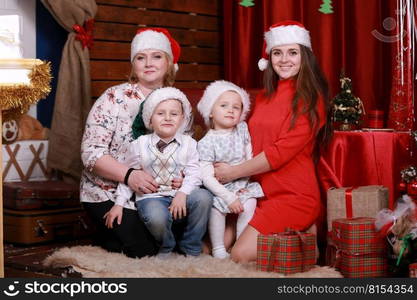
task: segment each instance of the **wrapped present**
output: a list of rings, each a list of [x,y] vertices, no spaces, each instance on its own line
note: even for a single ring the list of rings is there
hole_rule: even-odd
[[[328,239],[325,256],[325,264],[332,267],[339,269],[344,276],[349,278],[380,277],[386,276],[387,272],[387,262],[385,256],[377,253],[360,254],[362,255],[348,253],[340,249],[333,243],[332,239]]]
[[[409,277],[412,278],[417,278],[417,263],[413,263],[409,265]]]
[[[375,229],[375,218],[363,217],[348,219],[337,219],[333,221],[331,239],[329,243],[331,246],[333,244],[336,249],[334,266],[339,268],[344,277],[354,278],[365,277],[385,277],[387,274],[387,262],[386,245],[385,240],[378,235]]]
[[[23,140],[25,141],[20,141],[7,145],[3,145],[3,178],[4,182],[31,181],[45,181],[49,179],[46,167],[46,160],[48,149],[48,140]]]
[[[387,261],[385,255],[381,255],[380,253],[373,253],[357,255],[355,254],[348,254],[342,251],[341,250],[340,257],[340,262],[336,265],[340,270],[344,277],[348,278],[352,278],[387,277]]]
[[[333,221],[332,239],[338,248],[346,252],[351,253],[363,254],[386,251],[386,246],[384,238],[379,237],[375,229],[375,218],[363,217],[357,217],[359,218],[345,219],[338,219]]]
[[[331,233],[332,232],[328,233],[326,246],[325,253],[325,265],[331,266],[334,267],[336,266],[336,261],[339,257],[339,253],[340,254],[337,250],[338,250],[336,246],[333,242],[331,237]]]
[[[271,271],[284,274],[296,273],[306,271],[312,268],[316,262],[316,236],[311,233],[304,233],[292,231],[288,231],[283,233],[268,235],[259,234],[257,241],[257,259],[256,261],[257,269],[263,271]]]
[[[388,188],[378,185],[372,185],[368,186],[365,186],[349,188],[345,187],[339,188],[330,188],[327,193],[327,220],[328,230],[332,231],[332,223],[333,219],[359,217],[375,217],[380,210],[388,207],[388,199],[389,195]]]

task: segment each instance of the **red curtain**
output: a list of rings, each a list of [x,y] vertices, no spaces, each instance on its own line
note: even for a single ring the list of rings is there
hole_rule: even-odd
[[[414,62],[416,41],[415,36],[417,34],[416,25],[417,17],[415,9],[415,5],[417,5],[417,0],[406,0],[401,3],[397,2],[399,9],[403,11],[403,14],[397,14],[397,24],[401,24],[396,29],[396,46],[392,58],[392,63],[393,69],[390,108],[390,112],[387,126],[400,130],[415,129],[415,113],[414,98],[417,85],[413,84],[417,78],[415,71],[416,62]]]
[[[392,58],[396,51],[396,42],[381,41],[381,36],[389,37],[395,35],[398,27],[396,23],[397,0],[342,0],[332,1],[333,14],[324,14],[318,11],[323,1],[319,0],[254,0],[255,5],[251,7],[242,7],[239,0],[224,1],[224,56],[225,78],[247,88],[258,88],[262,86],[262,72],[258,70],[257,63],[262,53],[263,32],[271,25],[279,21],[291,19],[302,22],[310,32],[313,50],[329,81],[332,98],[340,91],[339,75],[343,68],[346,76],[352,78],[353,88],[353,93],[363,101],[366,111],[377,109],[385,111],[385,120],[387,120],[390,106],[390,99],[394,67]]]

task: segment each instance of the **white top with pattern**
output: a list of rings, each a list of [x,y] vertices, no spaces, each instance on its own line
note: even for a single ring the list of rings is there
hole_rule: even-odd
[[[203,183],[215,196],[212,204],[223,213],[230,213],[228,206],[238,197],[243,204],[248,198],[258,198],[264,196],[263,192],[259,183],[249,181],[249,177],[241,178],[228,183],[223,186],[214,179],[214,174],[212,164],[215,162],[224,162],[232,165],[236,165],[252,158],[252,153],[251,140],[246,122],[241,122],[232,131],[218,130],[209,130],[205,136],[198,142],[198,148],[202,169]],[[245,190],[237,196],[237,191]]]
[[[169,143],[162,153],[158,150],[156,145],[160,139],[155,133],[141,136],[130,144],[126,156],[126,165],[133,168],[140,168],[144,170],[154,178],[159,183],[159,189],[156,193],[142,194],[136,193],[135,201],[138,201],[147,198],[152,198],[166,196],[174,197],[177,191],[181,191],[188,195],[196,188],[201,185],[201,177],[199,163],[199,156],[197,150],[197,143],[191,136],[180,134],[176,134],[174,142]],[[124,206],[126,202],[132,202],[130,199],[134,192],[125,184],[119,183],[116,194],[116,204]],[[178,190],[171,187],[172,179],[181,177],[181,171],[184,176],[182,184]]]
[[[83,202],[101,202],[109,200],[115,201],[115,193],[118,183],[104,178],[92,173],[93,168],[97,160],[104,155],[110,155],[119,161],[123,161],[128,144],[133,140],[132,133],[132,124],[139,110],[139,106],[143,100],[142,94],[135,84],[125,83],[107,89],[96,101],[88,116],[81,146],[81,157],[85,168],[82,173],[80,188],[80,200]],[[130,209],[136,209],[133,202],[128,202],[123,206]]]

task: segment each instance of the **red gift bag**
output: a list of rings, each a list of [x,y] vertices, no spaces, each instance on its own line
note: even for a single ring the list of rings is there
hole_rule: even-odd
[[[305,233],[293,231],[288,231],[284,233],[268,235],[259,234],[257,241],[257,257],[256,264],[258,270],[271,272],[271,271],[284,274],[289,274],[307,271],[315,265],[316,261],[316,235],[309,233]]]

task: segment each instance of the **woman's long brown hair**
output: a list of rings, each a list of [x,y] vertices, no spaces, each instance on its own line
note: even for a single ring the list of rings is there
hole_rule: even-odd
[[[314,55],[310,49],[300,44],[301,64],[300,69],[296,79],[296,91],[292,103],[293,117],[292,115],[290,130],[294,127],[296,120],[300,114],[308,113],[311,127],[316,135],[316,141],[313,155],[315,160],[318,160],[322,148],[327,146],[332,136],[333,131],[331,119],[331,110],[328,84],[326,79],[318,64]],[[264,84],[266,96],[271,99],[277,89],[279,82],[279,78],[274,70],[270,59],[268,66],[264,73]],[[318,100],[321,95],[326,113],[326,123],[322,128],[318,128],[319,122],[317,108]],[[300,101],[303,101],[302,105],[303,109],[299,112]]]

